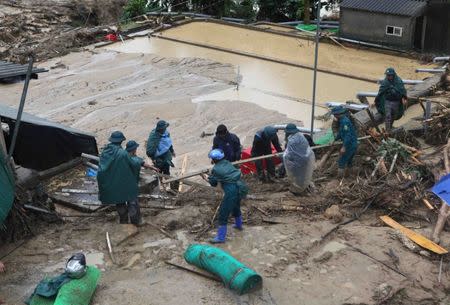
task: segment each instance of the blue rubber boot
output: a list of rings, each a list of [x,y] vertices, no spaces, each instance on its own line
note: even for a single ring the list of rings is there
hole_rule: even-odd
[[[226,225],[222,225],[218,227],[218,229],[217,236],[210,241],[210,243],[215,244],[221,243],[225,243],[226,239],[227,230],[227,226]]]
[[[243,230],[243,223],[242,216],[238,216],[240,217],[235,217],[235,225],[234,223],[233,228],[241,231]]]

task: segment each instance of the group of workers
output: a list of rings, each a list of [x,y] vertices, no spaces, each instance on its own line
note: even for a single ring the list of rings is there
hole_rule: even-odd
[[[172,159],[175,155],[172,139],[167,129],[170,124],[161,119],[149,135],[145,153],[153,161],[153,165],[148,164],[141,158],[136,156],[136,151],[139,145],[136,141],[129,141],[123,150],[122,145],[126,138],[121,131],[113,132],[101,154],[98,173],[99,199],[104,204],[112,204],[116,205],[121,223],[130,223],[138,225],[142,222],[138,200],[139,186],[139,175],[141,167],[150,168],[166,176],[170,176],[170,168],[174,166]],[[220,184],[224,192],[224,196],[219,211],[219,225],[216,237],[210,242],[217,243],[224,243],[226,238],[228,218],[230,214],[235,218],[234,228],[242,230],[242,217],[240,207],[240,203],[248,191],[246,184],[242,181],[240,169],[231,163],[241,159],[242,147],[238,136],[229,132],[226,126],[222,124],[217,127],[212,149],[208,155],[214,165],[209,176],[201,175],[206,180],[214,187]],[[391,130],[393,121],[401,116],[406,102],[406,91],[402,81],[391,67],[386,72],[386,79],[382,82],[376,101],[377,109],[385,116],[386,130]],[[348,110],[342,106],[333,107],[331,112],[338,126],[335,140],[343,140],[338,161],[338,172],[342,177],[348,168],[352,167],[358,144],[356,128],[351,119]],[[271,155],[273,147],[277,152],[283,152],[277,133],[277,129],[272,126],[267,126],[256,132],[253,141],[251,152],[252,157]],[[258,178],[263,182],[273,182],[277,175],[272,157],[255,161]],[[289,123],[285,128],[285,140],[286,146],[290,137],[300,132],[295,124]],[[310,145],[314,145],[311,136],[301,134]],[[286,173],[283,164],[278,173],[278,177],[283,177]]]

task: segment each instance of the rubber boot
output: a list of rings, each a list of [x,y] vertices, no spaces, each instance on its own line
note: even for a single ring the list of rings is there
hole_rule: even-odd
[[[218,227],[217,236],[210,241],[210,243],[215,244],[221,243],[225,243],[226,239],[227,230],[227,226],[226,225],[222,225]]]
[[[235,225],[234,223],[233,228],[241,231],[243,230],[243,223],[242,216],[238,216],[240,217],[235,217]]]

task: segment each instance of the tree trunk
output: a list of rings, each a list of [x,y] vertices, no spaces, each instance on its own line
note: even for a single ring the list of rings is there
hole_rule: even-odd
[[[310,24],[310,0],[305,0],[303,1],[304,7],[304,24]]]

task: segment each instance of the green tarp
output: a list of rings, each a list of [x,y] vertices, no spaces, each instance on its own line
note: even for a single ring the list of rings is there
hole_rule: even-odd
[[[7,157],[4,153],[0,147],[0,208],[0,225],[2,224],[8,215],[13,203],[14,198],[15,186],[13,174],[10,167],[8,166],[6,161]]]
[[[296,29],[303,31],[314,32],[316,32],[317,28],[317,25],[312,24],[306,25],[300,24],[296,26]],[[323,31],[334,33],[338,33],[339,31],[339,29],[326,29]]]

